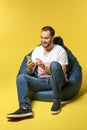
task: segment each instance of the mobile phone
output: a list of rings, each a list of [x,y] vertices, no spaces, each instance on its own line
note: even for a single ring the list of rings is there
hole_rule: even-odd
[[[31,57],[27,55],[26,57],[28,62],[29,61],[31,60]]]

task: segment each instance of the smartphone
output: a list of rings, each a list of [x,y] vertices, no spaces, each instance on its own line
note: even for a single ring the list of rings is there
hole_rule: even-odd
[[[29,61],[32,60],[30,56],[27,55],[26,57],[28,62]]]

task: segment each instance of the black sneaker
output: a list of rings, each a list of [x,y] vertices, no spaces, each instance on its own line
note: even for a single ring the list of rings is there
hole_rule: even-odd
[[[53,104],[51,110],[51,114],[57,114],[61,111],[60,106],[61,106],[61,102],[59,101],[53,101]]]
[[[27,108],[25,109],[20,107],[18,110],[13,113],[7,114],[7,118],[21,118],[31,116],[33,115],[33,113],[31,109],[32,108]]]

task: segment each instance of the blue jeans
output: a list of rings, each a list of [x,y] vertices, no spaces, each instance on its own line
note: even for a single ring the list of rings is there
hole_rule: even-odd
[[[19,102],[19,106],[25,107],[29,107],[30,105],[29,101],[28,100],[29,89],[33,90],[34,91],[52,90],[53,90],[53,99],[56,99],[61,100],[61,90],[65,84],[66,82],[63,71],[62,72],[62,68],[61,65],[57,62],[53,61],[55,62],[53,62],[50,64],[51,76],[49,77],[38,78],[27,74],[21,74],[17,76],[17,82],[16,80],[17,86],[18,98]]]

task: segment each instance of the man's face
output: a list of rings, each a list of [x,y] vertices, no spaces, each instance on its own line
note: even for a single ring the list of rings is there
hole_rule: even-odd
[[[49,30],[45,31],[42,31],[41,34],[41,43],[44,48],[46,48],[51,45],[51,44],[53,41],[53,37],[51,37],[50,32]]]

